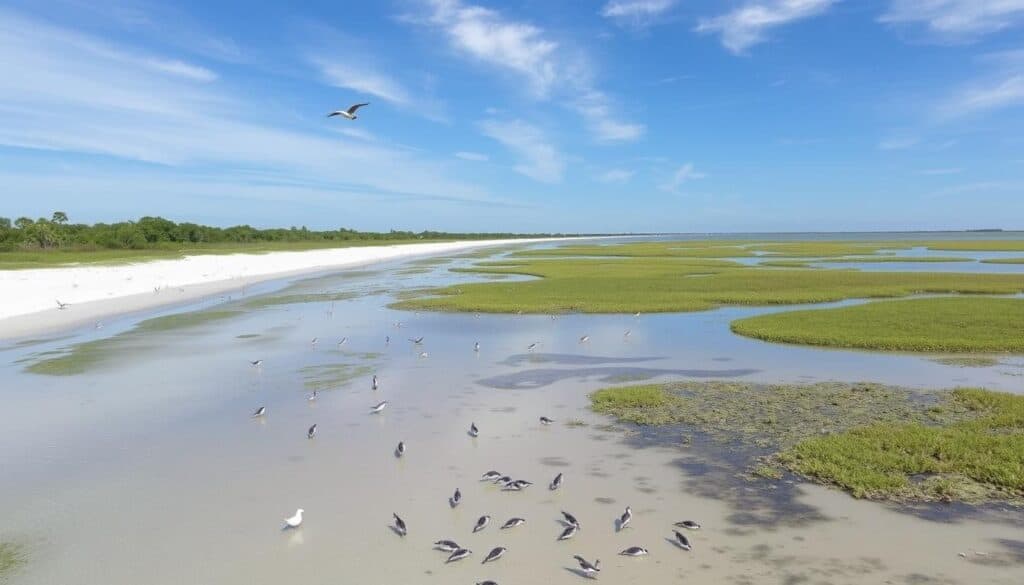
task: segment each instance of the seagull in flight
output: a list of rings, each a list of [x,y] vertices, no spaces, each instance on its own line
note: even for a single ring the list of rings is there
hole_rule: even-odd
[[[58,310],[63,310],[67,308],[68,307],[68,303],[64,303],[56,299],[56,303],[58,307]]]
[[[356,111],[360,108],[369,105],[369,103],[358,103],[351,106],[345,110],[338,110],[330,113],[328,116],[329,117],[341,116],[349,120],[353,120],[357,119]]]

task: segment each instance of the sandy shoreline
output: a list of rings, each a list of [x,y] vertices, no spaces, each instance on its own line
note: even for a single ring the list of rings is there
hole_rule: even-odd
[[[211,295],[233,291],[258,282],[339,268],[348,268],[414,257],[461,252],[482,247],[555,241],[568,238],[540,238],[536,239],[489,240],[389,245],[254,254],[198,255],[176,259],[127,264],[0,271],[0,340],[58,331],[96,322],[112,316],[195,301]],[[58,310],[56,300],[69,304],[65,310]]]

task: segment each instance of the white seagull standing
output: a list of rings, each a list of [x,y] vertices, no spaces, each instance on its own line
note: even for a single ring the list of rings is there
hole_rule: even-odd
[[[298,528],[302,524],[303,520],[303,516],[304,510],[300,507],[293,516],[289,518],[285,519],[285,529],[291,529]]]
[[[357,119],[356,111],[360,108],[369,105],[369,103],[358,103],[351,106],[345,110],[338,110],[330,113],[328,116],[329,117],[341,116],[349,120],[353,120]]]

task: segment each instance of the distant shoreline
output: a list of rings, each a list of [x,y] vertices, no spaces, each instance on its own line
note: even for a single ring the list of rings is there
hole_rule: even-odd
[[[12,339],[70,329],[116,316],[155,308],[190,303],[212,295],[241,289],[246,286],[279,278],[354,267],[421,256],[455,253],[486,247],[579,239],[565,237],[522,239],[483,240],[338,248],[254,254],[200,255],[168,260],[156,260],[129,264],[74,266],[0,271],[0,339]],[[58,309],[57,300],[68,305],[64,310]]]

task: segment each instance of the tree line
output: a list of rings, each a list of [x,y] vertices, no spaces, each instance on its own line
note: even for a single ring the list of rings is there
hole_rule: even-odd
[[[50,218],[32,219],[24,216],[13,220],[0,216],[0,251],[78,248],[76,249],[139,249],[210,244],[253,244],[277,242],[336,242],[352,241],[481,239],[498,238],[541,237],[554,234],[470,233],[454,233],[434,231],[417,232],[394,230],[386,232],[366,232],[345,228],[334,230],[311,230],[304,226],[300,227],[259,229],[246,225],[227,227],[216,227],[187,222],[179,223],[163,218],[146,216],[134,221],[88,224],[70,223],[66,212],[55,211]]]

